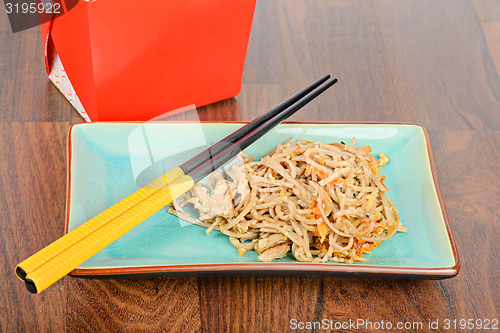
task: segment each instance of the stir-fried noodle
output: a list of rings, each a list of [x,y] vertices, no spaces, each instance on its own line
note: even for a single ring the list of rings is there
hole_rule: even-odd
[[[355,138],[350,144],[313,142],[291,139],[271,151],[258,162],[243,152],[239,156],[243,160],[232,165],[223,173],[215,171],[208,178],[208,184],[199,183],[190,191],[174,202],[170,212],[190,222],[207,228],[207,234],[215,229],[226,235],[241,254],[253,249],[259,254],[258,259],[263,262],[285,257],[290,249],[297,260],[307,262],[324,262],[329,261],[350,263],[365,260],[363,256],[399,231],[406,231],[399,219],[398,209],[386,195],[385,176],[380,176],[380,165],[386,164],[388,158],[382,154],[378,160],[372,155],[370,146],[354,148]],[[192,218],[182,207],[191,203],[199,213],[199,219]]]

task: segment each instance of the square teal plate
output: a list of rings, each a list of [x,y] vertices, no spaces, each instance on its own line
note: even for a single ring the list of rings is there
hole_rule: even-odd
[[[204,228],[180,220],[163,209],[89,259],[72,272],[72,276],[93,277],[130,277],[192,275],[328,275],[381,276],[403,278],[436,279],[453,277],[458,273],[460,265],[458,255],[439,188],[427,134],[421,126],[409,124],[323,123],[285,123],[275,128],[245,150],[249,154],[259,158],[271,149],[291,137],[328,142],[350,141],[355,136],[357,140],[356,146],[371,145],[375,157],[383,153],[391,158],[381,173],[387,176],[385,183],[389,189],[388,195],[399,208],[402,224],[408,228],[408,233],[398,233],[365,256],[367,261],[352,264],[332,263],[304,263],[296,261],[291,255],[270,263],[258,262],[256,253],[252,251],[240,256],[227,237],[215,231],[207,235]],[[174,123],[170,122],[130,123],[103,122],[76,124],[70,128],[68,146],[68,188],[66,230],[72,230],[166,171],[182,163],[199,152],[242,126],[242,123]]]

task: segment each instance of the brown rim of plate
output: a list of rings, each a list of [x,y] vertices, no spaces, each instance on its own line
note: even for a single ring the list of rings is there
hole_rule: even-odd
[[[381,275],[404,278],[439,279],[450,278],[456,276],[460,269],[459,255],[449,221],[438,180],[431,148],[427,131],[422,126],[407,122],[340,122],[318,121],[309,122],[287,121],[282,124],[311,124],[366,125],[409,125],[419,127],[424,134],[431,172],[453,255],[455,261],[452,267],[423,268],[415,267],[372,266],[360,264],[352,265],[346,264],[326,265],[315,263],[305,263],[301,262],[291,263],[266,263],[262,262],[246,263],[201,264],[185,265],[169,265],[107,268],[77,268],[70,272],[69,275],[79,277],[94,277],[101,278],[163,276],[235,275],[279,275],[278,273],[313,275],[351,275],[372,277]],[[68,233],[69,225],[70,187],[71,183],[71,135],[74,125],[86,125],[99,123],[118,124],[134,124],[148,123],[143,121],[104,121],[102,122],[84,122],[72,124],[68,131],[67,149],[68,153],[67,164],[67,195],[64,234]],[[245,121],[201,121],[201,123],[245,124]],[[156,121],[153,123],[193,123],[193,121]]]

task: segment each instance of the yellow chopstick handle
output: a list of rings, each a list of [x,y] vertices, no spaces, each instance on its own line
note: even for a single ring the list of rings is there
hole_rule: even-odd
[[[32,292],[39,293],[100,251],[139,224],[161,209],[194,186],[194,180],[189,176],[181,176],[175,180],[167,187],[158,191],[135,206],[86,237],[80,240],[35,270],[26,275],[25,280],[28,284],[32,284],[33,290],[28,287]],[[76,229],[68,234],[73,234]],[[77,235],[75,237],[79,238],[81,236]]]
[[[23,275],[29,274],[36,269],[73,245],[105,225],[112,220],[120,216],[130,209],[172,182],[176,179],[184,175],[183,169],[176,167],[112,206],[64,236],[57,240],[22,262],[16,268],[16,273],[18,277],[24,280]]]

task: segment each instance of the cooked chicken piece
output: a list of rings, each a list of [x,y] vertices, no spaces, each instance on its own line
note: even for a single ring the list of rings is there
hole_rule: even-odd
[[[229,185],[223,178],[221,172],[215,172],[210,175],[208,180],[210,192],[203,186],[197,184],[193,189],[194,206],[199,212],[201,221],[212,220],[217,216],[221,216],[225,218],[234,217],[235,213],[231,195],[228,192]]]
[[[250,194],[250,189],[248,181],[246,174],[242,169],[243,162],[237,162],[230,166],[225,172],[233,181],[231,185],[231,190],[234,195],[234,200],[235,207]]]
[[[277,245],[266,250],[259,255],[257,259],[264,262],[270,262],[274,260],[275,259],[279,259],[285,257],[290,248],[286,243],[282,243],[282,244]]]
[[[286,242],[287,238],[287,237],[282,234],[273,234],[269,236],[269,237],[261,239],[255,244],[255,251],[259,254],[263,253],[265,250],[281,243],[282,243]]]

